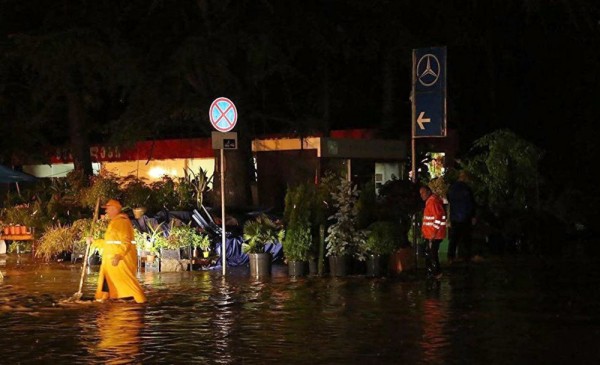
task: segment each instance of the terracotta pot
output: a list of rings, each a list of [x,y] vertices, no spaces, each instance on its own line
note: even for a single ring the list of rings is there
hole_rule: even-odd
[[[20,226],[20,234],[27,234],[28,232],[28,227],[26,226]]]
[[[12,235],[16,234],[17,230],[17,226],[10,226],[9,234],[10,233]]]
[[[10,228],[11,227],[7,226],[3,228],[3,232],[5,235],[9,235],[10,233]]]
[[[412,270],[415,266],[415,250],[412,248],[401,248],[394,252],[390,257],[390,272],[393,274],[398,274],[405,271]]]

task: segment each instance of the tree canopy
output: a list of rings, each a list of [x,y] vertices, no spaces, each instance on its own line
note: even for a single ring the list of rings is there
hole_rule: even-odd
[[[564,1],[509,0],[501,2],[465,1],[416,1],[312,0],[297,2],[278,0],[248,1],[186,0],[80,1],[4,0],[0,1],[0,132],[4,138],[0,161],[16,164],[42,158],[47,148],[67,144],[72,151],[77,165],[89,172],[89,143],[129,143],[137,139],[171,138],[208,135],[211,130],[206,109],[217,96],[226,96],[235,101],[240,113],[238,131],[244,140],[263,133],[295,133],[299,135],[338,128],[367,127],[380,129],[386,138],[410,134],[411,49],[440,45],[448,46],[448,127],[457,129],[465,147],[484,134],[500,128],[509,128],[547,149],[550,155],[567,162],[574,155],[554,152],[564,136],[551,126],[559,124],[573,132],[593,125],[599,112],[593,91],[600,57],[598,20],[600,15],[598,3],[590,0]]]

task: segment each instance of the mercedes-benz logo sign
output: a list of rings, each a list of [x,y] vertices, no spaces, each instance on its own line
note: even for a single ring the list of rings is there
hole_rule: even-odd
[[[440,63],[436,56],[432,54],[424,54],[420,59],[417,64],[416,72],[419,81],[422,85],[427,87],[431,86],[436,83],[439,78],[440,74]]]

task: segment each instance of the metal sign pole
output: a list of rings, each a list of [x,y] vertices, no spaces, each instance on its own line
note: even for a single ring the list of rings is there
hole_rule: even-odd
[[[418,180],[417,176],[415,139],[426,137],[446,137],[447,133],[446,122],[446,74],[447,54],[446,47],[431,47],[419,49],[413,49],[412,56],[412,151],[412,179],[415,184]],[[414,219],[413,230],[416,238],[416,219]],[[418,244],[414,260],[418,262]]]
[[[415,268],[418,269],[419,248],[417,240],[417,229],[418,227],[416,219],[417,215],[415,213],[412,220],[413,230],[413,241],[415,249]],[[416,145],[414,135],[411,140],[412,168],[412,182],[415,183],[417,182],[416,175]],[[413,124],[413,130],[414,128],[414,122]],[[414,112],[414,105],[413,110]]]
[[[225,212],[225,190],[224,167],[224,150],[222,147],[220,150],[220,170],[221,192],[221,208],[222,238],[221,256],[222,258],[222,274],[226,276],[226,235]]]
[[[412,79],[411,102],[411,110],[412,114],[411,123],[411,179],[413,183],[417,183],[416,172],[416,140],[415,136],[416,132],[416,96],[415,92],[416,78],[416,55],[413,49],[412,58]],[[419,248],[417,240],[417,229],[416,214],[414,214],[412,218],[413,243],[415,248],[415,269],[418,269],[418,264]]]
[[[221,191],[221,216],[222,230],[221,234],[222,238],[221,252],[222,264],[222,273],[224,278],[226,274],[226,232],[225,193],[224,148],[237,149],[237,133],[227,133],[235,127],[238,115],[237,110],[233,102],[227,98],[223,97],[219,97],[212,102],[209,111],[209,118],[212,125],[218,132],[213,132],[212,137],[213,149],[220,149],[220,169]],[[225,138],[225,135],[233,135]]]

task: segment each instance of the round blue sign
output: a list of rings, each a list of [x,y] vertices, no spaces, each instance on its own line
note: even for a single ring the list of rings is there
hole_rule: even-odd
[[[235,127],[237,119],[237,110],[233,102],[227,98],[223,97],[219,97],[212,102],[209,112],[209,116],[211,123],[216,130],[222,132],[227,132],[231,130]]]

